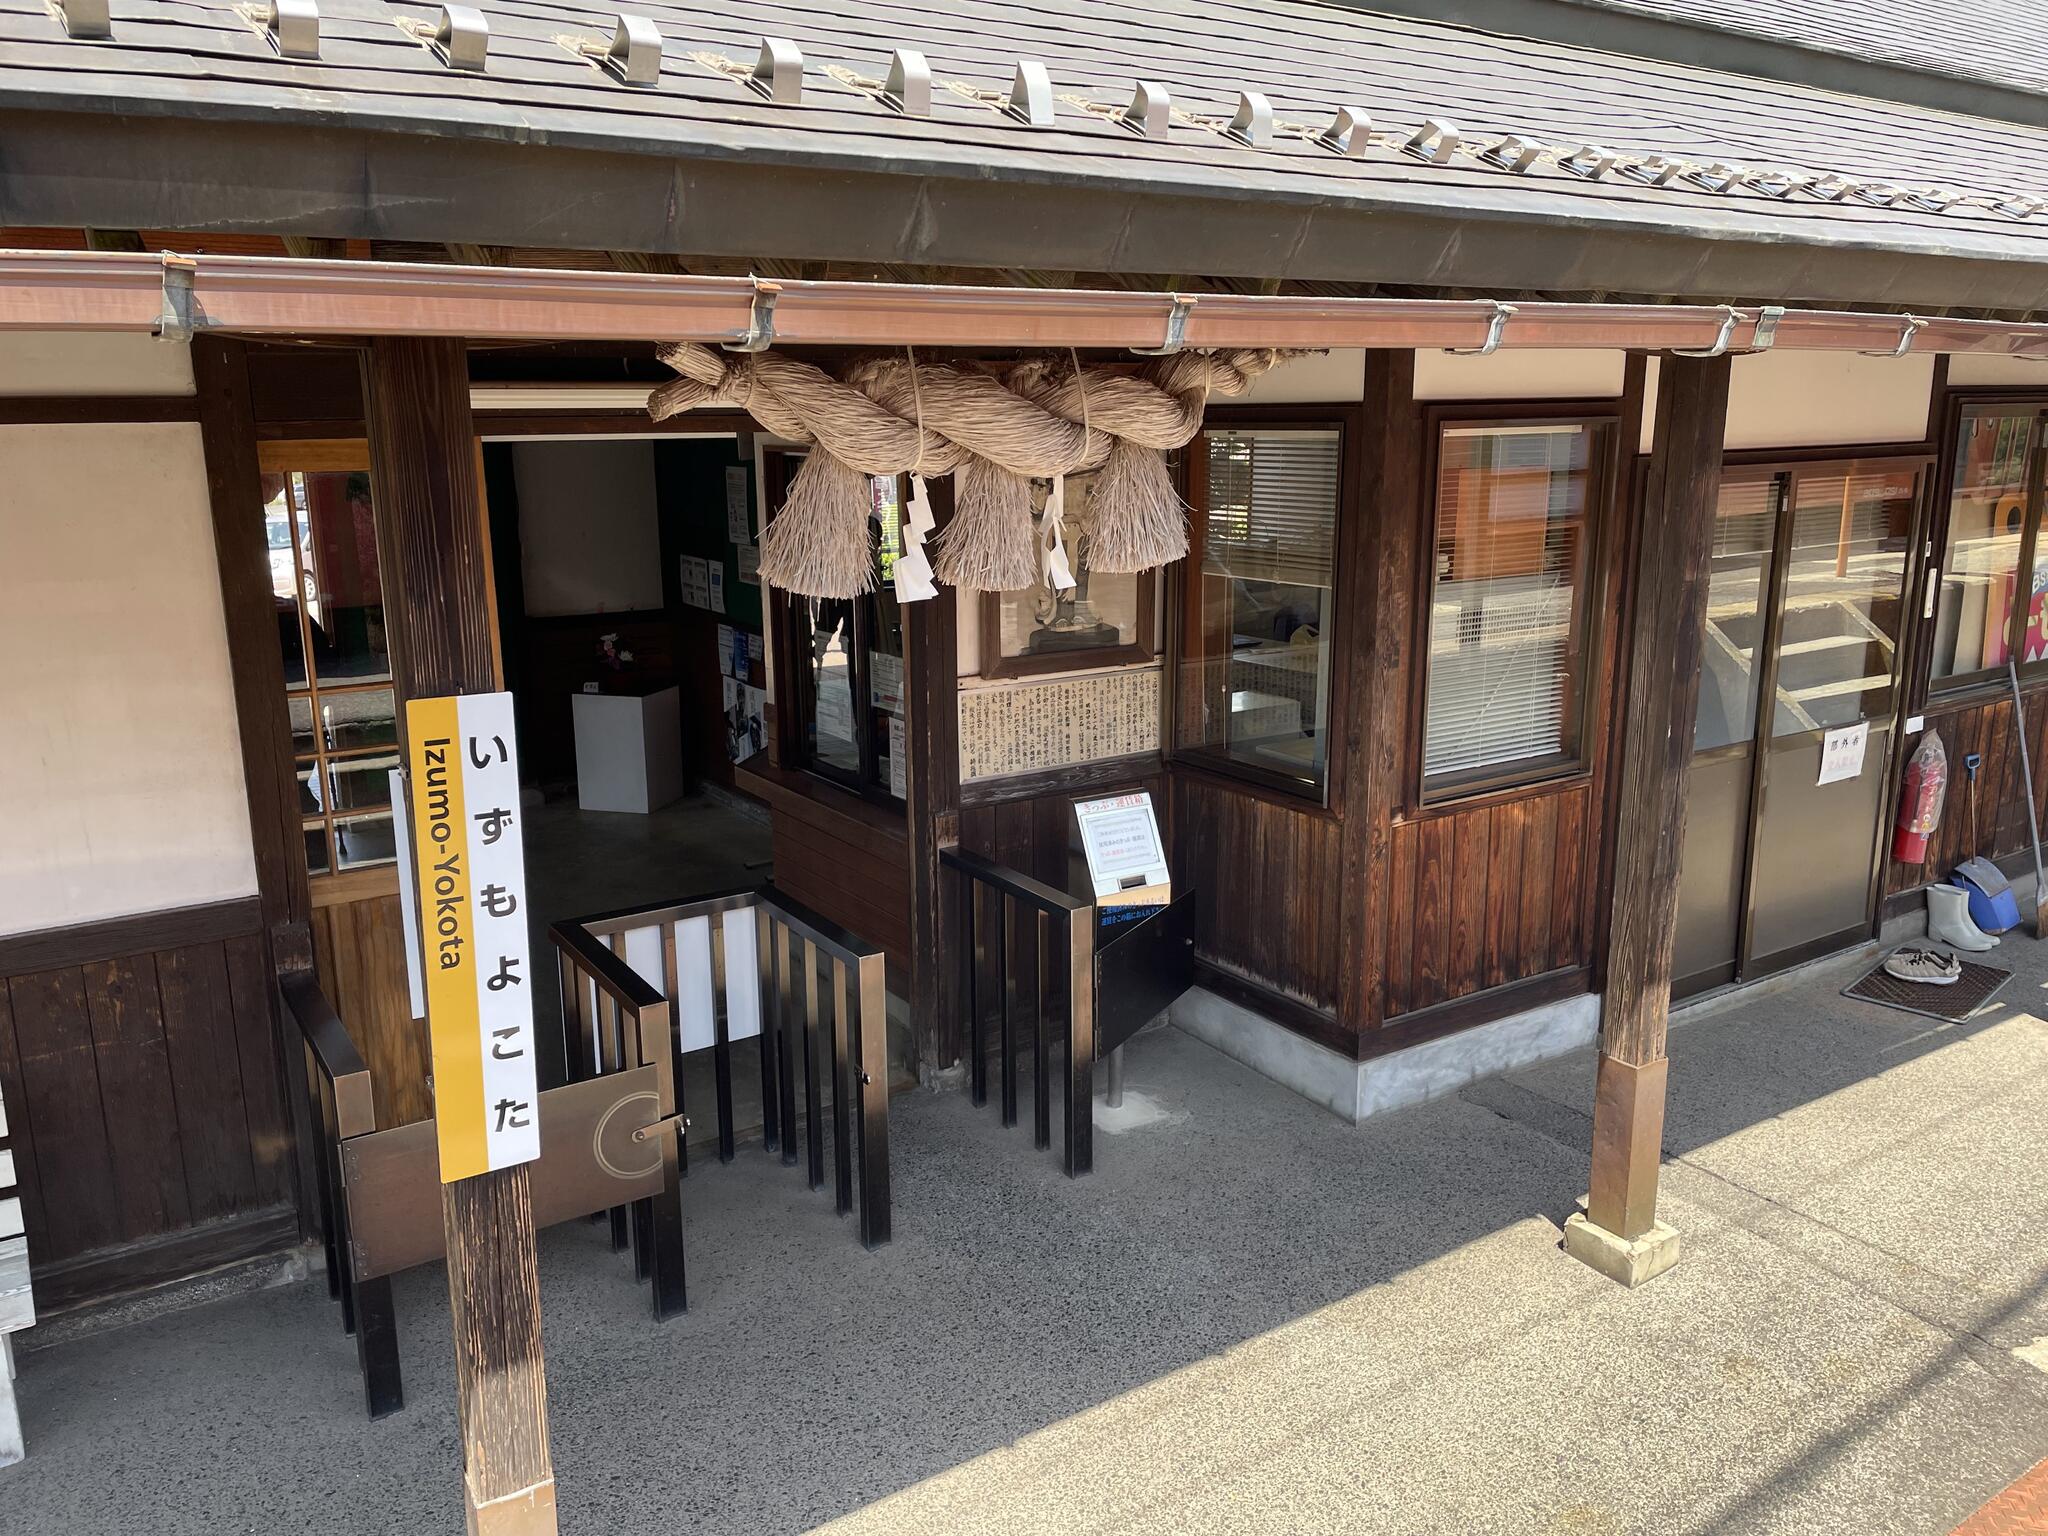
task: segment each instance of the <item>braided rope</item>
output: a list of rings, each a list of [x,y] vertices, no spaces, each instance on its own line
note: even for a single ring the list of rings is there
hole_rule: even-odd
[[[1104,368],[1034,358],[1001,372],[970,365],[925,363],[891,353],[858,361],[840,378],[781,353],[731,354],[689,341],[662,347],[657,355],[679,374],[650,395],[649,413],[657,421],[697,407],[725,405],[743,409],[771,433],[815,447],[762,540],[760,575],[785,590],[822,597],[852,596],[873,584],[866,529],[867,499],[858,477],[903,473],[956,476],[955,515],[935,541],[934,571],[949,584],[969,590],[1016,590],[1036,580],[1028,481],[1100,469],[1094,492],[1093,568],[1109,573],[1150,569],[1186,553],[1185,513],[1160,455],[1192,439],[1211,395],[1237,396],[1289,354],[1271,349],[1176,353],[1135,374]]]

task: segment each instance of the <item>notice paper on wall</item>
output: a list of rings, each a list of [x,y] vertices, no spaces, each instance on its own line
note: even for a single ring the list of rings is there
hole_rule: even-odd
[[[749,471],[744,465],[729,465],[725,473],[727,535],[736,546],[748,544],[753,540],[749,518]]]
[[[725,591],[724,593],[725,569],[722,560],[707,561],[708,593],[708,607],[715,613],[722,614],[726,612]]]
[[[1854,725],[1826,731],[1822,739],[1820,763],[1817,786],[1856,779],[1862,771],[1868,741],[1869,723],[1865,720]]]
[[[745,584],[759,586],[759,552],[757,546],[751,543],[744,543],[737,546],[737,568],[739,580]]]
[[[699,608],[708,608],[710,604],[710,588],[708,562],[702,557],[685,555],[681,557],[680,570],[681,596],[685,604]]]
[[[888,737],[888,763],[889,788],[892,796],[899,799],[907,799],[907,752],[904,720],[900,714],[889,715]]]
[[[1150,795],[1144,791],[1078,802],[1073,805],[1097,906],[1162,905],[1171,899],[1169,872]]]
[[[441,1179],[446,1183],[534,1160],[540,1149],[532,968],[521,828],[523,812],[509,692],[413,699],[405,706],[426,991]]]

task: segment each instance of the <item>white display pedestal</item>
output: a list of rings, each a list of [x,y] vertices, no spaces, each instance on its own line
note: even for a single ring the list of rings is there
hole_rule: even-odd
[[[672,685],[644,693],[578,693],[572,696],[579,800],[581,810],[650,813],[680,798],[685,791],[681,749],[679,689]]]

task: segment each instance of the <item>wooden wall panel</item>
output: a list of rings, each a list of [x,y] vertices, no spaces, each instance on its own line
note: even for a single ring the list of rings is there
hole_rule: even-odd
[[[737,787],[770,803],[774,885],[788,896],[883,949],[896,981],[907,978],[911,941],[911,878],[909,844],[902,816],[800,772],[769,766],[759,756],[735,770]]]
[[[1932,703],[1926,715],[1928,729],[1940,732],[1949,763],[1949,784],[1941,825],[1930,838],[1927,859],[1921,864],[1902,864],[1887,857],[1885,892],[1894,896],[1946,876],[1959,861],[1978,853],[1999,860],[2020,858],[2028,849],[2028,831],[2013,706],[2010,699],[1992,699],[1944,710]],[[2026,693],[2027,747],[2033,772],[2032,792],[2038,807],[2048,792],[2048,688]],[[1964,774],[1964,757],[1974,751],[1983,757],[1975,794],[1975,832],[1971,823],[1971,791]],[[1897,805],[1886,806],[1887,850]]]
[[[1586,873],[1592,866],[1596,829],[1589,823],[1590,787],[1583,782],[1517,799],[1446,810],[1396,822],[1392,830],[1387,935],[1387,1018],[1391,1018],[1561,969],[1590,963],[1592,898]]]
[[[268,965],[253,903],[146,916],[94,928],[91,939],[109,958],[77,960],[80,929],[21,936],[16,954],[71,952],[72,962],[0,973],[0,1093],[5,1095],[38,1297],[60,1308],[134,1285],[199,1270],[294,1238],[291,1138],[265,979]],[[221,935],[228,917],[250,930]]]
[[[1334,1013],[1339,1002],[1339,971],[1345,948],[1341,932],[1342,849],[1337,819],[1202,775],[1187,773],[1174,776],[1169,856],[1177,879],[1196,892],[1196,947],[1199,958],[1316,1008]]]
[[[323,991],[347,1027],[371,1072],[377,1127],[387,1129],[431,1118],[430,1059],[425,1022],[412,1020],[405,966],[401,903],[396,893],[316,908],[312,923],[317,971]]]

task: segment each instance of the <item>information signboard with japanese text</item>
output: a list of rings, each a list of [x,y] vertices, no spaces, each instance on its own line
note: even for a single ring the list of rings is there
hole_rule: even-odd
[[[406,707],[414,846],[442,1182],[451,1182],[537,1159],[540,1149],[531,972],[513,702],[509,692],[411,700]]]

